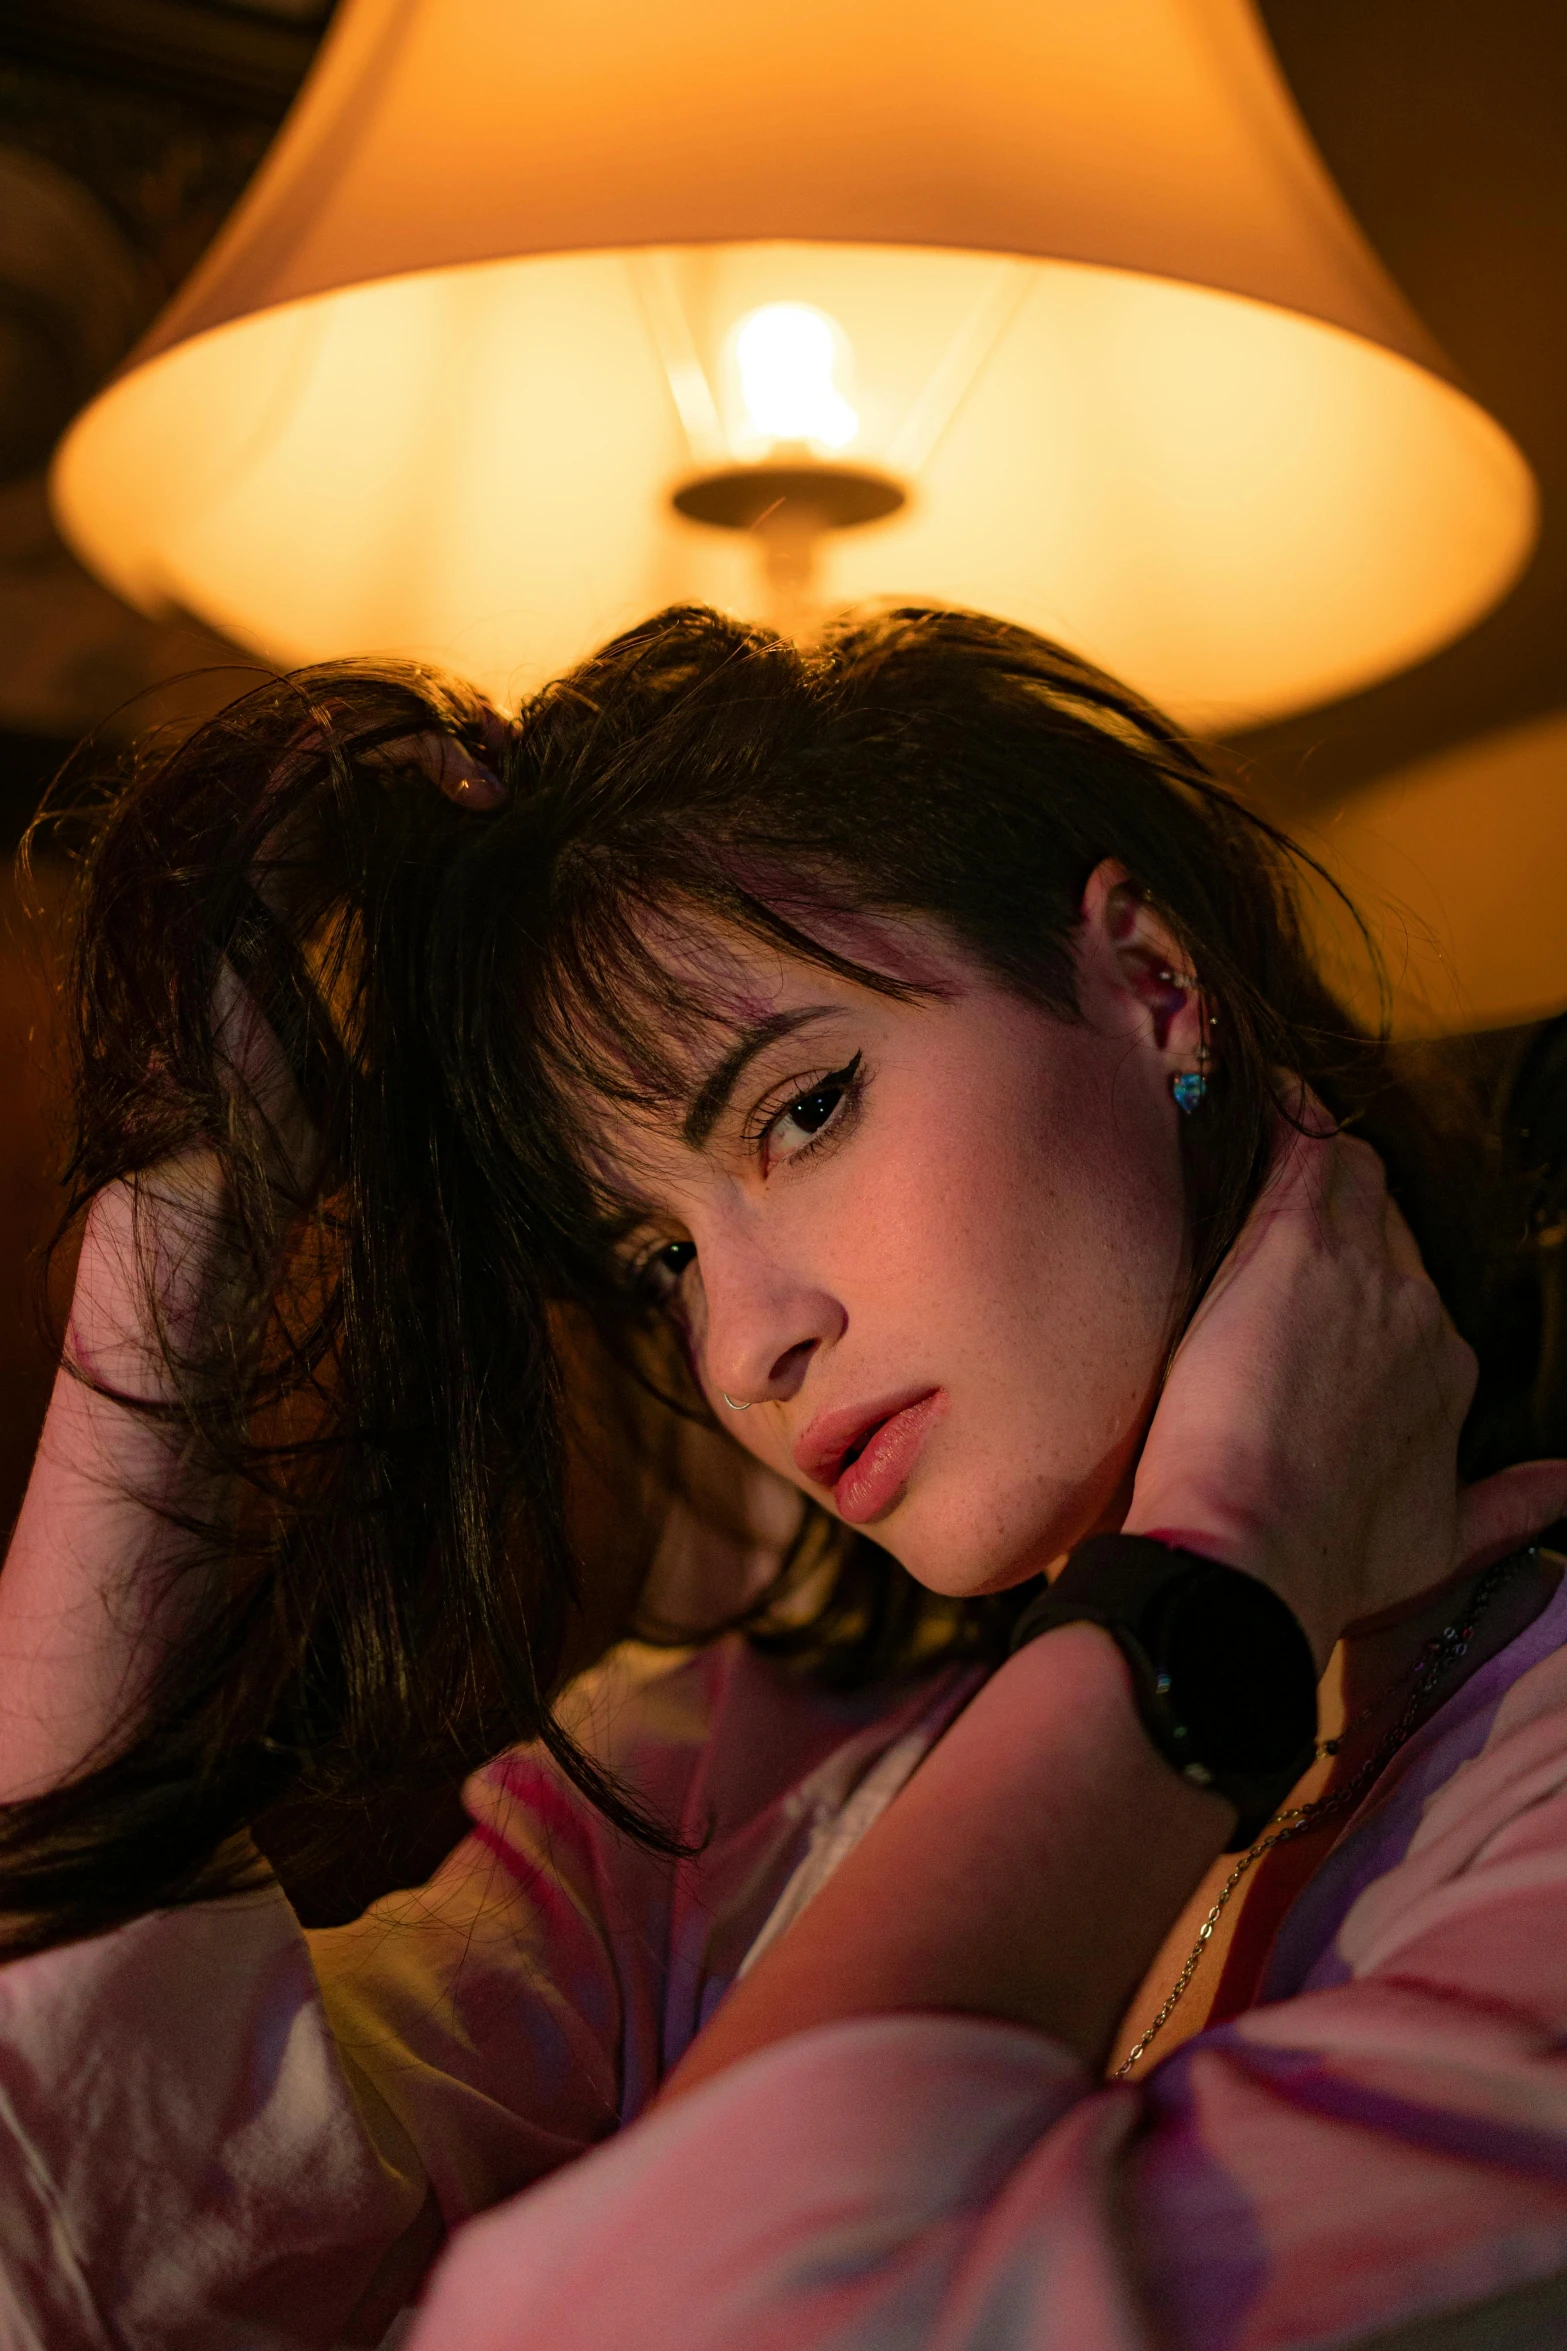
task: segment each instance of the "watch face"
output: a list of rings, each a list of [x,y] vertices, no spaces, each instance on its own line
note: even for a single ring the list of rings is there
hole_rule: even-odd
[[[1229,1774],[1266,1776],[1289,1770],[1315,1738],[1317,1701],[1314,1665],[1299,1624],[1285,1603],[1260,1581],[1234,1570],[1204,1563],[1157,1595],[1140,1631],[1154,1669],[1156,1690],[1182,1753],[1217,1779]]]

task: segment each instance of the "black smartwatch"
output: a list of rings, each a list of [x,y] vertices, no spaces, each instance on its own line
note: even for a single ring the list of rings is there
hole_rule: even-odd
[[[1112,1535],[1092,1538],[1073,1551],[1059,1577],[1026,1607],[1012,1635],[1012,1651],[1054,1628],[1081,1621],[1099,1625],[1113,1637],[1129,1665],[1140,1720],[1157,1752],[1194,1784],[1214,1790],[1236,1806],[1237,1824],[1225,1850],[1241,1851],[1253,1843],[1316,1755],[1318,1679],[1312,1650],[1298,1618],[1283,1600],[1253,1576],[1152,1538]]]

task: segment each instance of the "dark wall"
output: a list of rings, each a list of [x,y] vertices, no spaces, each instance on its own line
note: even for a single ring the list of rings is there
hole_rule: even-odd
[[[20,1500],[54,1368],[41,1285],[40,1253],[56,1219],[55,1167],[58,1161],[60,1101],[55,1050],[61,875],[49,868],[38,876],[31,911],[24,914],[14,870],[8,859],[0,885],[0,1528],[8,1527]]]

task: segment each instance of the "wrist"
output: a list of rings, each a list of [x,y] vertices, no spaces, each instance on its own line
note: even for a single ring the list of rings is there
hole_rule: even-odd
[[[226,1278],[236,1248],[219,1164],[214,1154],[195,1151],[104,1187],[88,1209],[73,1290],[66,1342],[67,1357],[96,1384],[161,1401],[170,1391],[166,1347],[185,1348],[196,1341],[214,1293]]]
[[[1176,1775],[1225,1799],[1234,1809],[1233,1851],[1251,1843],[1315,1754],[1318,1672],[1306,1633],[1288,1604],[1262,1578],[1154,1536],[1123,1533],[1093,1537],[1076,1548],[1058,1577],[1025,1608],[1013,1632],[1013,1651],[1069,1628],[1100,1626],[1121,1651],[1135,1708],[1149,1746]]]
[[[1326,1606],[1322,1577],[1304,1572],[1298,1546],[1286,1540],[1278,1513],[1251,1512],[1236,1504],[1186,1490],[1144,1496],[1136,1493],[1119,1532],[1158,1543],[1245,1573],[1266,1585],[1292,1611],[1310,1643],[1319,1679],[1342,1631]]]

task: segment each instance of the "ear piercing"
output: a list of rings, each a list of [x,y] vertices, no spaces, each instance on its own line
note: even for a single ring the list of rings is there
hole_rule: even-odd
[[[735,1412],[743,1412],[751,1409],[751,1401],[738,1403],[725,1392],[721,1392],[724,1402],[729,1409]]]
[[[1177,1106],[1184,1114],[1191,1115],[1200,1107],[1209,1092],[1208,1066],[1212,1057],[1206,1038],[1214,1020],[1198,998],[1199,1038],[1194,1051],[1197,1067],[1194,1071],[1173,1073],[1170,1081],[1172,1094]],[[1159,974],[1160,979],[1184,991],[1197,989],[1195,976],[1177,975],[1166,967]]]

